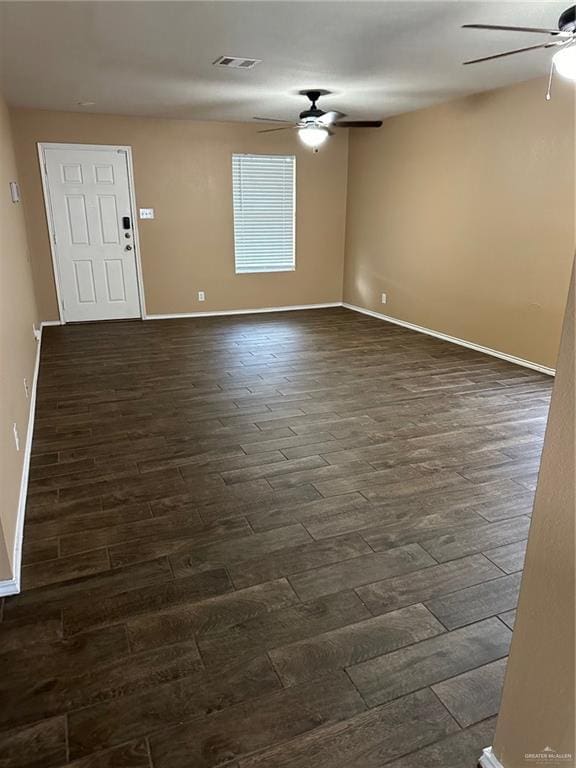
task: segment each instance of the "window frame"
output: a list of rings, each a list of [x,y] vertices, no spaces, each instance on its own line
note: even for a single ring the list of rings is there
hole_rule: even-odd
[[[246,153],[232,152],[232,198],[234,258],[234,269],[235,275],[282,274],[296,271],[296,215],[297,193],[297,158],[295,154],[275,153]],[[236,195],[235,180],[235,175],[234,171],[236,158],[282,158],[291,160],[293,181],[292,179],[292,263],[290,267],[276,269],[272,268],[239,269],[237,253],[237,228],[236,224],[237,218],[235,199]]]

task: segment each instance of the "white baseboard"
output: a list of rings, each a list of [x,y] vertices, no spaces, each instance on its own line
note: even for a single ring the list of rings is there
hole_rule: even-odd
[[[147,320],[180,319],[190,318],[207,317],[251,314],[255,314],[294,311],[333,308],[342,306],[341,302],[330,303],[299,305],[272,307],[253,309],[230,310],[182,313],[164,314],[148,314],[143,318]]]
[[[24,522],[27,494],[31,452],[36,404],[37,386],[39,371],[42,336],[42,329],[45,325],[60,324],[53,322],[42,322],[40,326],[40,334],[37,344],[35,364],[30,393],[30,401],[28,421],[19,496],[15,534],[13,545],[12,567],[13,575],[11,579],[0,581],[0,596],[6,596],[20,593],[21,564]]]
[[[499,358],[517,365],[535,370],[551,376],[555,376],[555,369],[551,368],[489,348],[455,337],[424,327],[354,305],[343,302],[342,306],[347,309],[371,316],[409,329],[424,334],[495,357]]]
[[[541,372],[547,375],[555,376],[555,369],[544,366],[515,356],[437,331],[354,305],[344,302],[327,303],[233,310],[187,312],[185,313],[150,314],[143,315],[143,320],[154,320],[177,319],[255,314],[321,309],[341,307],[367,315],[421,333],[498,358],[517,365]],[[43,321],[40,327],[64,325],[59,319],[55,321]]]
[[[478,765],[482,768],[504,768],[494,754],[492,747],[489,747],[484,749],[481,757],[480,757]]]

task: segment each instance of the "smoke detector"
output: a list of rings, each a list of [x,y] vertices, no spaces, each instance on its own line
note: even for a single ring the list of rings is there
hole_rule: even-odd
[[[263,60],[241,57],[225,56],[221,56],[212,63],[216,66],[229,68],[248,69],[252,69]]]

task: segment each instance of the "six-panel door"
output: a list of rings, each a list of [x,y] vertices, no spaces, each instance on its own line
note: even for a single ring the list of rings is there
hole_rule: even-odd
[[[141,316],[140,308],[127,160],[126,152],[117,149],[53,148],[44,149],[47,181],[55,241],[55,249],[60,291],[65,321],[79,321],[133,318]]]

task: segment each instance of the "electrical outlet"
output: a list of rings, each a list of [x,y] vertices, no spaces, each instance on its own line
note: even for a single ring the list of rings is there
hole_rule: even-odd
[[[16,449],[18,451],[20,451],[20,441],[18,429],[16,422],[14,422],[13,425],[13,432]]]
[[[382,293],[381,296],[381,302],[382,304],[386,304],[387,302],[387,295],[386,293]]]
[[[205,301],[205,292],[203,291],[198,291],[198,301],[203,302]]]
[[[29,397],[29,389],[28,382],[26,378],[25,377],[23,381],[25,393],[27,400]]]

